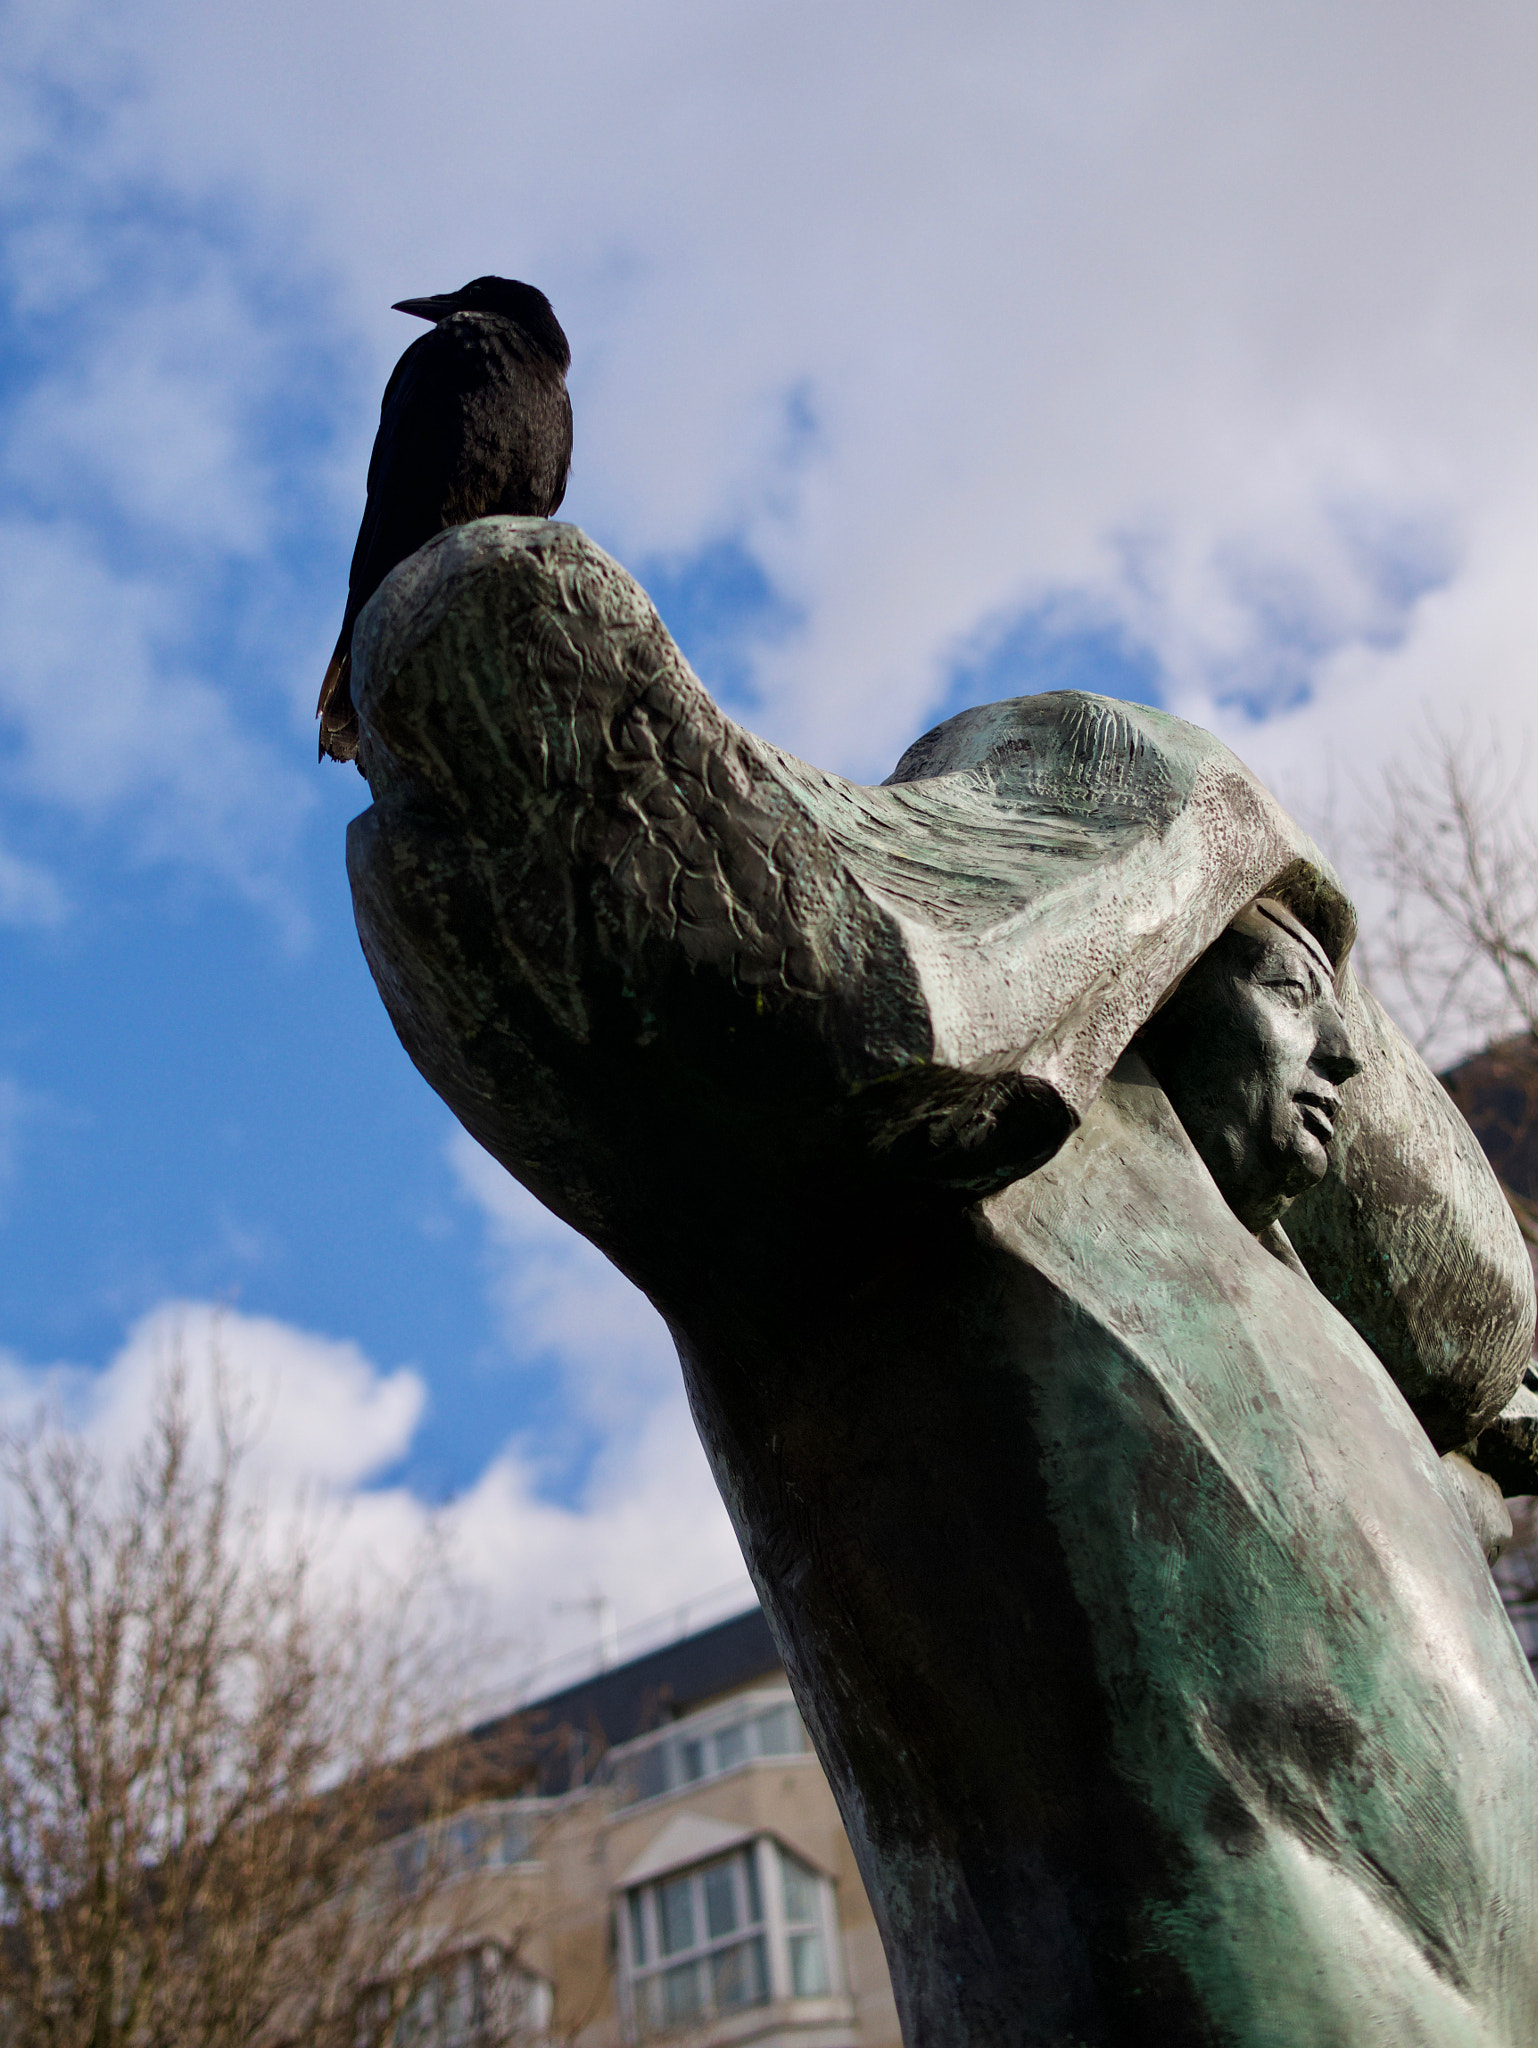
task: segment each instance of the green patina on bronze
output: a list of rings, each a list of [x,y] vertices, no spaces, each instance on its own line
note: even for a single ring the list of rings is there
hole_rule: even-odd
[[[792,759],[726,720],[697,683],[638,586],[572,527],[501,518],[448,532],[390,576],[358,624],[353,669],[373,802],[348,839],[359,933],[409,1053],[478,1140],[644,1287],[672,1326],[700,1431],[844,1814],[882,1926],[908,2040],[926,2044],[1231,2043],[1243,2048],[1527,2048],[1538,2035],[1538,1699],[1470,1523],[1482,1485],[1460,1447],[1507,1485],[1531,1468],[1520,1388],[1534,1326],[1531,1268],[1501,1193],[1449,1099],[1350,975],[1351,909],[1318,852],[1218,742],[1166,715],[1076,694],[1033,697],[963,715],[917,744],[883,788],[857,788]],[[1149,1018],[1253,898],[1277,897],[1326,950],[1360,1074],[1344,1083],[1328,1176],[1262,1238],[1241,1225],[1153,1075]]]

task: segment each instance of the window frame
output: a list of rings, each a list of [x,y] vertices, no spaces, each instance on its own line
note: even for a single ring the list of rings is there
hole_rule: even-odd
[[[753,1689],[615,1749],[606,1761],[605,1775],[619,1791],[619,1810],[626,1811],[650,1801],[677,1795],[755,1764],[792,1765],[812,1755],[809,1737],[788,1688]],[[795,1740],[792,1748],[763,1748],[765,1723],[784,1715],[786,1732]],[[629,1773],[647,1789],[636,1791],[624,1784]],[[720,1760],[723,1744],[730,1760]],[[734,1736],[741,1746],[731,1751]]]
[[[412,1897],[431,1868],[436,1886],[454,1884],[476,1876],[529,1871],[540,1867],[542,1837],[548,1829],[557,1800],[525,1797],[475,1802],[390,1839],[381,1849],[381,1870],[388,1885],[401,1896]]]
[[[638,2039],[664,2034],[677,2027],[770,2003],[773,1995],[762,1885],[755,1843],[749,1843],[624,1890],[619,1915],[632,2036]],[[757,1947],[762,1994],[733,2006],[716,2004],[713,1962],[718,1955]],[[684,1969],[694,1970],[697,2006],[691,2017],[674,2022],[664,2017],[665,1985],[671,1973]],[[690,1918],[689,1941],[669,1951],[665,1944],[663,1893],[686,1884]],[[731,1875],[734,1926],[712,1934],[706,1878],[724,1867]],[[658,1986],[655,2006],[642,2024],[643,2008],[651,2003],[653,1983]],[[644,1955],[637,1955],[636,1933],[639,1924]]]
[[[504,2032],[509,2022],[532,2044],[548,2041],[554,2008],[554,1987],[547,1978],[526,1968],[499,1940],[479,1942],[441,1959],[410,1986],[403,2007],[388,2026],[389,2048],[470,2048],[485,2036],[488,2026]],[[382,1988],[383,2016],[388,2012],[390,1992]]]
[[[837,1996],[841,1985],[837,1921],[833,1883],[811,1863],[784,1844],[775,1841],[773,1862],[777,1865],[779,1936],[784,1949],[785,1997],[792,1999]],[[824,1985],[816,1991],[797,1991],[792,1943],[811,1934],[819,1938]],[[798,1879],[811,1885],[813,1910],[808,1918],[790,1919],[787,1879],[793,1866]]]
[[[767,1833],[732,1850],[664,1872],[615,1893],[615,1917],[627,2036],[633,2043],[658,2038],[677,2028],[710,2023],[768,2005],[843,1996],[845,1981],[834,1882],[808,1860]],[[713,1955],[756,1940],[762,1945],[764,1994],[740,2005],[716,2006],[710,1974],[696,1976],[696,1987],[710,1991],[691,2019],[671,2022],[663,2018],[662,1991],[649,2011],[649,1983],[661,1984],[668,1971],[691,1963],[698,1973]],[[709,1934],[704,1882],[707,1873],[723,1865],[751,1867],[760,1915],[754,1921],[742,1916],[736,1929],[717,1937]],[[690,1883],[693,1944],[667,1955],[662,1948],[662,1891],[681,1880]],[[812,1932],[820,1938],[825,1987],[815,1992],[798,1992],[794,1986],[791,1940]],[[788,1858],[813,1886],[814,1913],[810,1919],[791,1921],[787,1909],[785,1878]],[[734,1894],[739,1910],[752,1899],[746,1878],[734,1876]],[[638,1955],[636,1937],[638,1903],[644,1958]]]

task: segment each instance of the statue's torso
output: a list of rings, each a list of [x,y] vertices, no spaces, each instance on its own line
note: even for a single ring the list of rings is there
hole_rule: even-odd
[[[1262,1249],[1230,1216],[1146,1070],[1128,1059],[1058,1158],[859,1284],[842,1319],[813,1291],[801,1340],[782,1327],[776,1355],[733,1373],[685,1337],[697,1413],[751,1551],[756,1528],[781,1532],[753,1557],[845,1797],[871,1887],[901,1955],[925,1959],[900,1992],[914,2042],[1225,2041],[1252,2048],[1529,2042],[1538,2035],[1538,1962],[1528,1941],[1538,1886],[1538,1696],[1475,1541],[1419,1425],[1374,1356],[1308,1282]]]

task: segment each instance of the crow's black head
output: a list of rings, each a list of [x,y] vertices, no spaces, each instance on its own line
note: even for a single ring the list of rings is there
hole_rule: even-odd
[[[436,323],[458,312],[498,314],[515,320],[543,353],[556,360],[564,374],[570,363],[570,348],[547,297],[537,289],[520,281],[491,276],[476,278],[455,292],[397,302],[393,308]]]

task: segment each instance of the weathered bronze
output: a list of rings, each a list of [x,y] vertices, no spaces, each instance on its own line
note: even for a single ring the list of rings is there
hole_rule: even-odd
[[[1452,1103],[1349,971],[1352,912],[1320,854],[1217,741],[1167,715],[1075,693],[1021,699],[957,717],[915,745],[886,786],[852,787],[732,725],[707,698],[636,584],[572,527],[503,517],[449,531],[391,574],[358,622],[353,659],[371,806],[351,827],[348,858],[363,946],[403,1044],[473,1135],[646,1290],[674,1332],[699,1429],[856,1848],[886,1942],[907,2039],[916,2044],[1242,2044],[1242,2048],[1529,2048],[1538,2035],[1538,1695],[1485,1563],[1500,1537],[1499,1487],[1530,1474],[1538,1401],[1520,1390],[1533,1333],[1533,1276],[1502,1194]]]

